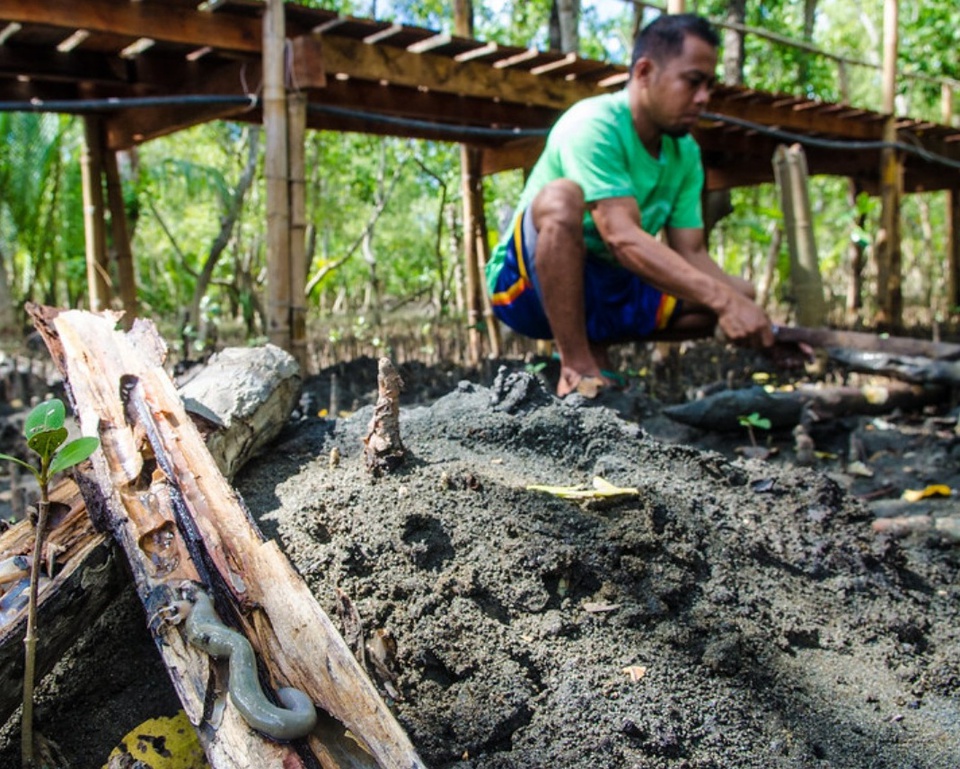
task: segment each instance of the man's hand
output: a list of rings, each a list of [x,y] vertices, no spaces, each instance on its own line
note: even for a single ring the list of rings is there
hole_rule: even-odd
[[[750,299],[731,288],[727,293],[727,300],[721,309],[717,311],[719,329],[727,340],[738,345],[755,348],[767,348],[772,346],[775,340],[770,320],[762,309]]]

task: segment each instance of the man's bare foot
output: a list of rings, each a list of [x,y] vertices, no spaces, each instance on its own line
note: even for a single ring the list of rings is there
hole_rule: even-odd
[[[594,399],[605,388],[613,384],[597,370],[589,373],[580,373],[567,368],[562,368],[557,387],[557,395],[561,398],[575,391],[587,399]]]

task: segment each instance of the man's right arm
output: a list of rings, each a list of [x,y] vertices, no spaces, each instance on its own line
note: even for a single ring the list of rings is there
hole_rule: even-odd
[[[694,305],[705,307],[717,316],[719,327],[730,341],[753,346],[768,346],[774,343],[769,319],[760,307],[723,281],[694,266],[681,255],[641,228],[639,210],[633,197],[606,198],[587,205],[597,228],[611,252],[620,264],[656,288]]]

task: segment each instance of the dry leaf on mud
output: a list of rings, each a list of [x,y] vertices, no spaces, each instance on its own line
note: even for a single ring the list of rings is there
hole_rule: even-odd
[[[909,502],[913,502],[932,497],[948,497],[952,496],[952,490],[949,486],[942,484],[932,484],[920,490],[906,489],[902,495],[902,499]]]
[[[640,681],[646,674],[648,668],[646,666],[636,665],[624,667],[622,672],[627,674],[632,682]]]
[[[582,606],[583,610],[589,613],[606,613],[615,611],[620,608],[620,604],[615,603],[585,602]]]
[[[846,473],[849,475],[864,477],[869,478],[874,476],[874,471],[861,461],[856,461],[849,463],[846,469]]]
[[[634,496],[640,493],[637,487],[617,487],[597,475],[592,482],[592,488],[582,484],[571,486],[528,485],[524,488],[529,491],[542,491],[566,499],[590,500],[601,499],[623,496]]]

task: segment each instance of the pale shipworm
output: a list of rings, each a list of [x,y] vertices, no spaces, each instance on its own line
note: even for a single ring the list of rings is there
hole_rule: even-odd
[[[274,739],[289,740],[303,737],[312,731],[316,723],[316,713],[313,703],[304,692],[290,687],[278,689],[278,696],[285,708],[274,705],[265,696],[258,680],[255,655],[249,641],[241,634],[223,624],[216,612],[210,597],[205,593],[198,591],[195,602],[186,619],[185,630],[187,641],[214,657],[229,657],[229,697],[249,726]]]

